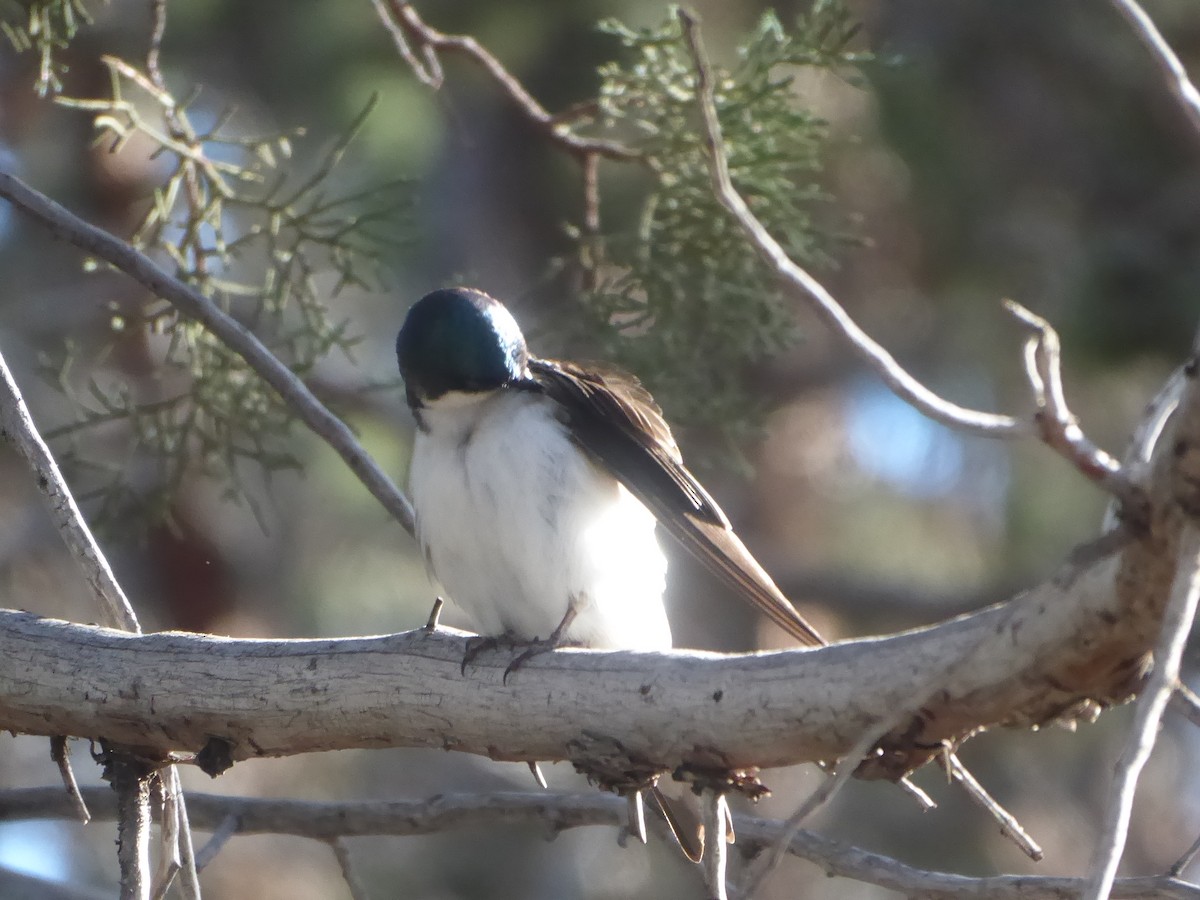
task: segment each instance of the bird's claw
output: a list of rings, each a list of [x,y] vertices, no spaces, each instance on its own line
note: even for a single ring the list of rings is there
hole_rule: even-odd
[[[532,658],[553,651],[563,644],[555,636],[545,640],[533,640],[528,647],[513,659],[505,669],[501,682],[506,685],[508,677]]]
[[[482,653],[499,647],[505,639],[499,636],[476,636],[467,639],[467,643],[460,669],[461,674],[465,675],[466,668]]]

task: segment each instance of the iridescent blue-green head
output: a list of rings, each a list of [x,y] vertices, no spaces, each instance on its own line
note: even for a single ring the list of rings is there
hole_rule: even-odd
[[[519,382],[526,376],[529,357],[524,338],[515,320],[503,304],[480,291],[467,288],[453,288],[435,291],[421,298],[410,310],[397,338],[396,347],[400,372],[405,381],[409,405],[415,410],[449,392],[484,393]]]

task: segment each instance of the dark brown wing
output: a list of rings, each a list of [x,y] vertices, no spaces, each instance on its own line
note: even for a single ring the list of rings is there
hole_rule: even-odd
[[[683,465],[679,451],[658,406],[636,378],[614,368],[584,368],[566,361],[530,360],[529,369],[538,389],[559,403],[565,411],[567,424],[578,443],[607,467],[623,485],[649,508],[663,527],[706,566],[792,636],[806,644],[817,646],[825,643],[818,633],[804,620],[731,529],[728,520],[715,501]]]

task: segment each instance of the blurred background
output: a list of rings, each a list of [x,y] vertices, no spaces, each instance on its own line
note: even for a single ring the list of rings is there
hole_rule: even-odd
[[[796,97],[830,124],[819,185],[832,199],[813,214],[851,236],[816,273],[864,327],[931,388],[970,407],[1024,414],[1031,408],[1020,360],[1021,333],[999,306],[1009,296],[1050,320],[1062,333],[1067,396],[1091,438],[1118,454],[1147,402],[1186,353],[1200,317],[1200,147],[1143,49],[1110,5],[1082,0],[996,4],[979,0],[856,0],[857,45],[878,55],[859,83],[800,72]],[[198,119],[232,105],[248,134],[308,129],[295,144],[296,163],[308,166],[378,91],[380,99],[338,176],[347,192],[404,177],[416,221],[387,260],[387,290],[343,289],[330,304],[359,340],[351,356],[335,353],[306,374],[398,481],[404,479],[413,429],[394,373],[393,337],[409,304],[430,289],[463,278],[508,301],[544,356],[560,351],[550,327],[566,288],[545,273],[582,214],[577,170],[524,123],[498,90],[467,63],[447,58],[445,91],[435,96],[402,63],[368,2],[171,3],[162,64],[173,91],[205,86],[191,113]],[[744,373],[769,402],[762,429],[736,449],[749,466],[722,465],[704,430],[680,432],[682,446],[752,549],[807,616],[831,639],[878,634],[924,625],[991,603],[1047,576],[1074,544],[1095,536],[1106,500],[1043,446],[964,438],[926,420],[896,399],[799,305],[795,346]],[[434,596],[411,541],[322,442],[296,428],[286,440],[301,469],[250,480],[241,503],[205,479],[186,480],[162,523],[110,521],[103,543],[146,628],[297,638],[382,633],[423,625]],[[1047,850],[1035,866],[935,772],[917,776],[942,805],[928,814],[890,784],[851,784],[809,827],[918,866],[962,873],[1080,874],[1088,861],[1129,710],[1114,710],[1078,732],[989,732],[963,748],[962,758]],[[698,897],[700,877],[665,846],[617,848],[614,829],[577,829],[548,844],[536,829],[355,840],[350,846],[373,896],[424,899]],[[83,272],[81,257],[0,206],[0,344],[40,424],[49,432],[79,415],[58,384],[68,349],[107,379],[154,379],[151,355],[113,337],[117,314],[138,293],[118,275]],[[0,163],[91,221],[128,236],[163,170],[133,143],[116,154],[93,144],[90,117],[36,96],[37,59],[0,44]],[[435,28],[477,36],[552,112],[596,95],[598,66],[622,52],[598,19],[656,26],[668,8],[629,0],[457,2],[417,5]],[[444,791],[534,788],[525,767],[436,752],[373,750],[238,764],[216,782],[187,770],[185,785],[195,790],[311,799],[420,798]],[[48,520],[24,466],[5,449],[0,458],[0,605],[84,622],[101,617]],[[1124,871],[1159,872],[1180,856],[1200,829],[1197,735],[1170,716],[1141,785]],[[327,898],[348,896],[331,851],[298,838],[236,837],[201,876],[206,898]],[[39,823],[0,824],[0,865],[110,893],[117,882],[112,826]],[[724,651],[784,646],[787,642],[682,557],[673,558],[668,597],[677,645]],[[101,53],[144,59],[149,4],[123,1],[87,7],[95,17],[66,51],[65,92],[76,97],[108,96]],[[788,860],[763,897],[885,898],[893,895]],[[697,3],[712,56],[724,62],[769,5],[744,0]],[[58,783],[44,740],[0,735],[0,788]],[[1200,19],[1191,0],[1154,0],[1146,8],[1193,73],[1200,77]],[[753,811],[783,818],[825,776],[804,766],[763,775],[775,793]],[[634,203],[636,172],[603,162],[606,216]],[[553,787],[587,789],[562,765],[546,768]],[[77,775],[95,781],[84,744],[75,746]],[[773,4],[787,25],[806,4]]]

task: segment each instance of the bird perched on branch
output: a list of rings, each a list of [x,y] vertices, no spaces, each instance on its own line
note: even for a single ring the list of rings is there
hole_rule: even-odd
[[[459,288],[430,292],[412,307],[397,338],[397,356],[409,403],[418,425],[410,473],[410,491],[416,514],[418,540],[433,575],[456,604],[472,617],[481,634],[534,642],[532,652],[564,644],[596,648],[656,650],[673,646],[663,601],[667,563],[655,536],[656,522],[740,595],[805,645],[821,645],[822,638],[799,614],[734,533],[719,506],[682,463],[680,452],[658,406],[636,378],[617,369],[532,357],[515,320],[503,304],[478,290]]]

